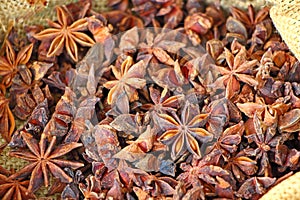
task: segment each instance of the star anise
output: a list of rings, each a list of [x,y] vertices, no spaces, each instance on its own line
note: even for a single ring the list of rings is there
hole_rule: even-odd
[[[27,190],[27,188],[29,184],[29,180],[27,180],[13,179],[10,175],[10,177],[0,174],[0,198],[4,200],[14,199],[15,200],[33,199],[37,199],[36,198],[32,193]]]
[[[18,66],[18,74],[14,78],[10,89],[11,99],[10,103],[14,105],[13,113],[17,117],[22,120],[26,120],[32,112],[35,106],[41,103],[46,99],[50,103],[53,98],[50,92],[48,85],[42,88],[42,83],[41,79],[44,77],[47,72],[53,65],[52,63],[35,62],[27,67],[23,65]]]
[[[22,140],[22,136],[21,132],[26,131],[24,132],[30,133],[33,137],[38,138],[39,138],[42,131],[45,127],[48,122],[49,113],[48,106],[48,102],[46,98],[43,102],[36,106],[31,115],[26,122],[23,127],[22,127],[15,131],[9,144],[8,145],[13,148],[17,148],[15,147],[21,148],[26,147],[26,145],[23,139]]]
[[[8,40],[5,41],[6,47],[6,56],[4,57],[0,57],[0,75],[3,76],[2,80],[2,84],[4,84],[7,88],[11,85],[13,77],[15,76],[18,71],[18,66],[21,65],[26,65],[30,58],[32,53],[33,48],[33,44],[24,47],[19,51],[17,55],[11,44]]]
[[[94,176],[89,176],[84,180],[86,181],[86,185],[82,183],[79,183],[79,188],[83,195],[84,195],[85,199],[96,200],[101,199],[101,193],[100,195],[101,190],[100,181]]]
[[[132,10],[136,12],[144,21],[145,25],[149,25],[152,21],[152,25],[154,26],[159,24],[158,20],[155,18],[160,16],[164,16],[164,27],[171,29],[177,26],[180,21],[182,20],[183,14],[182,10],[180,8],[180,4],[173,0],[159,1],[161,0],[145,1],[134,0],[132,1],[133,5],[133,9]]]
[[[144,78],[145,74],[145,63],[142,61],[139,62],[134,64],[133,58],[129,56],[128,56],[125,61],[121,64],[120,69],[114,66],[111,66],[112,70],[113,73],[117,80],[114,80],[108,81],[102,85],[110,90],[108,94],[107,101],[110,105],[114,101],[115,101],[118,96],[125,90],[126,94],[127,94],[130,101],[131,102],[138,99],[138,94],[136,89],[140,89],[145,86],[146,82]]]
[[[236,93],[237,94],[240,90],[240,82],[243,82],[248,84],[253,87],[257,86],[258,84],[257,80],[252,76],[252,71],[254,67],[258,64],[258,61],[256,60],[247,61],[247,53],[245,47],[241,47],[241,48],[235,56],[233,52],[230,52],[226,47],[225,50],[225,57],[228,68],[222,67],[218,67],[218,69],[222,75],[222,76],[217,79],[213,85],[222,88],[222,84],[226,86],[226,96],[228,99],[232,99]]]
[[[274,184],[276,180],[275,178],[265,177],[252,177],[248,179],[247,179],[238,190],[236,195],[239,197],[242,197],[246,199],[255,199],[255,200],[259,199],[260,196],[266,192],[268,188]]]
[[[55,111],[46,126],[44,130],[45,135],[50,136],[50,135],[54,136],[61,137],[67,134],[70,125],[74,118],[76,112],[76,108],[74,104],[75,93],[68,87],[65,88],[65,93],[57,103],[56,108],[55,106]]]
[[[255,10],[253,6],[249,4],[248,9],[248,13],[247,13],[243,11],[238,8],[234,7],[231,8],[231,14],[232,14],[234,18],[238,19],[240,22],[244,23],[247,28],[249,28],[249,30],[253,30],[257,24],[258,24],[266,19],[267,19],[269,12],[269,8],[267,7],[265,7],[259,10],[259,12],[255,13]]]
[[[277,123],[278,117],[282,115],[284,113],[290,108],[290,104],[286,104],[281,102],[275,102],[272,104],[266,104],[264,98],[257,96],[256,95],[255,102],[237,103],[237,107],[247,116],[251,118],[253,118],[255,114],[267,125],[271,125],[275,123]]]
[[[158,89],[157,89],[152,86],[150,86],[149,89],[150,97],[154,104],[148,103],[143,105],[142,108],[145,109],[152,111],[153,111],[156,113],[166,113],[167,111],[170,112],[176,112],[178,105],[179,107],[180,99],[183,97],[180,95],[170,95],[167,88],[164,88],[162,92],[160,93]]]
[[[83,145],[80,143],[74,143],[62,144],[54,148],[56,144],[56,136],[53,136],[50,142],[47,138],[45,134],[42,134],[39,142],[26,132],[22,132],[21,134],[26,144],[30,151],[25,151],[21,149],[12,151],[10,152],[10,156],[17,157],[32,162],[11,176],[12,179],[18,178],[22,178],[26,177],[31,174],[30,181],[28,187],[28,192],[34,192],[41,187],[43,182],[46,187],[50,186],[49,185],[49,173],[51,173],[54,177],[58,178],[63,182],[68,183],[72,182],[72,178],[65,173],[62,168],[65,167],[69,167],[75,169],[85,166],[81,163],[58,158],[68,153],[74,149]]]
[[[54,22],[50,20],[48,22],[49,26],[52,27],[42,31],[39,33],[34,35],[35,38],[43,41],[48,40],[52,40],[51,44],[48,51],[47,56],[48,57],[56,56],[62,53],[63,48],[65,48],[72,59],[76,62],[78,61],[78,47],[76,42],[83,46],[91,47],[95,42],[86,34],[81,31],[86,31],[88,26],[88,22],[86,18],[83,18],[73,22],[70,25],[70,20],[68,17],[68,12],[66,7],[56,7],[58,22]]]
[[[220,136],[217,141],[214,145],[214,149],[215,148],[222,150],[225,155],[229,153],[233,153],[237,151],[238,146],[242,139],[242,137],[244,130],[244,124],[242,120],[241,122],[235,125],[228,127]]]
[[[3,138],[8,142],[9,142],[12,136],[13,132],[15,128],[15,120],[13,115],[10,109],[9,104],[9,99],[6,98],[5,95],[6,90],[4,85],[0,85],[0,131]]]
[[[117,10],[126,11],[128,8],[129,1],[127,0],[108,0],[107,2],[107,6],[114,8],[114,10]]]
[[[249,148],[245,149],[246,154],[250,155],[251,156],[255,156],[257,162],[259,159],[260,166],[258,174],[268,176],[272,176],[270,158],[270,154],[273,150],[274,153],[276,149],[280,143],[282,139],[282,137],[281,136],[277,136],[276,133],[277,123],[275,123],[269,126],[267,126],[259,119],[257,115],[254,115],[254,127],[255,133],[248,136],[247,137],[250,143],[252,140],[256,144],[256,148]]]
[[[230,170],[239,182],[240,182],[246,179],[246,177],[248,177],[256,173],[258,168],[257,166],[257,162],[246,156],[245,152],[243,151],[241,151],[238,153],[233,157],[228,159],[224,169],[229,170]]]
[[[144,183],[141,188],[141,189],[149,195],[149,196],[154,197],[169,196],[174,194],[175,192],[175,186],[177,185],[177,181],[169,177],[161,177],[157,178],[156,176],[152,175],[148,175],[146,176],[141,176],[141,181],[142,179]]]
[[[300,131],[300,127],[299,123],[300,117],[299,112],[300,114],[300,109],[296,108],[298,109],[293,109],[288,112],[287,111],[284,115],[280,116],[280,119],[278,123],[278,130],[281,132],[286,132],[291,133],[295,132]]]
[[[187,150],[193,154],[198,157],[202,157],[199,143],[198,143],[197,139],[204,143],[205,142],[210,141],[214,136],[203,128],[200,128],[204,120],[207,115],[205,114],[200,114],[198,106],[187,101],[181,111],[181,117],[179,118],[176,113],[172,113],[172,115],[164,114],[158,114],[158,120],[159,125],[162,129],[166,130],[159,138],[159,140],[172,146],[171,155],[173,159],[177,158],[181,155]]]
[[[233,198],[233,189],[235,186],[234,181],[230,174],[228,170],[222,169],[219,165],[219,161],[221,154],[221,150],[214,150],[207,154],[200,160],[192,162],[192,164],[185,163],[181,163],[180,167],[184,172],[179,175],[177,179],[185,183],[186,187],[191,188],[202,186],[203,190],[206,194],[216,195],[216,193],[222,197]]]

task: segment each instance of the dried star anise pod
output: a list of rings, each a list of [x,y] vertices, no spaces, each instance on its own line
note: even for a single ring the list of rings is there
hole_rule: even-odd
[[[41,84],[40,82],[47,72],[53,65],[53,63],[40,62],[36,61],[31,64],[26,66],[24,65],[20,65],[17,67],[18,71],[18,73],[13,79],[12,86],[11,86],[10,91],[15,97],[17,94],[28,93],[28,91],[33,90],[36,85],[40,86]],[[39,97],[34,97],[37,102]],[[31,92],[34,94],[34,91]]]
[[[158,119],[156,120],[161,128],[166,131],[158,138],[164,143],[171,144],[171,155],[172,159],[176,159],[181,155],[187,150],[199,158],[202,157],[200,146],[197,140],[199,140],[203,143],[210,141],[214,136],[203,128],[200,128],[201,124],[203,126],[203,122],[207,116],[206,114],[200,114],[198,106],[187,101],[181,111],[180,117],[178,117],[176,113],[173,112],[172,115],[164,114],[158,114]]]
[[[83,179],[83,175],[81,171],[80,170],[76,170],[75,174],[71,169],[67,168],[65,168],[65,171],[71,176],[73,180],[72,182],[67,184],[61,193],[62,200],[63,199],[79,199],[80,193],[78,186],[80,181]]]
[[[235,186],[235,183],[228,170],[222,169],[218,163],[221,155],[221,150],[215,150],[207,154],[199,161],[194,162],[191,164],[183,163],[179,166],[184,172],[180,174],[177,178],[178,180],[183,181],[188,188],[193,189],[191,188],[202,186],[205,194],[215,195],[219,195],[221,197],[229,198],[233,198],[233,190]]]
[[[13,115],[10,109],[9,104],[9,98],[8,100],[5,96],[6,91],[5,86],[1,84],[0,87],[0,131],[3,138],[8,142],[11,140],[12,135],[15,128],[15,120]]]
[[[78,47],[76,42],[83,46],[91,47],[95,43],[89,36],[81,31],[86,31],[88,26],[88,22],[86,18],[79,19],[70,23],[71,19],[68,16],[68,12],[66,7],[56,7],[57,16],[58,18],[58,22],[48,21],[50,27],[54,28],[49,28],[38,33],[33,36],[37,39],[44,41],[48,40],[52,40],[51,44],[48,50],[47,57],[50,57],[60,55],[64,47],[67,51],[70,57],[76,62],[78,61]]]
[[[150,103],[144,104],[142,105],[142,109],[145,109],[157,113],[176,112],[176,111],[179,106],[180,100],[183,97],[180,95],[172,95],[168,94],[168,92],[167,88],[164,88],[161,92],[157,89],[152,86],[150,86],[149,89],[149,94],[151,99],[154,104]]]
[[[5,41],[6,47],[6,56],[4,57],[0,57],[0,75],[3,76],[2,80],[2,84],[4,84],[7,88],[11,85],[13,77],[17,74],[18,70],[18,66],[26,65],[28,62],[31,56],[33,48],[33,44],[24,47],[19,51],[17,55],[11,44],[8,40]]]
[[[139,177],[143,180],[144,184],[138,188],[138,187],[135,188],[135,192],[137,195],[140,193],[136,192],[141,190],[148,194],[148,198],[151,197],[158,197],[165,196],[163,197],[172,196],[175,192],[175,188],[177,184],[177,181],[169,177],[161,177],[157,178],[156,176],[152,175],[149,175],[145,176]]]
[[[114,10],[107,12],[103,13],[103,14],[110,24],[112,24],[114,28],[113,29],[113,33],[117,33],[122,32],[128,30],[132,28],[144,28],[145,25],[144,24],[141,18],[138,17],[134,15],[133,14],[118,10]]]
[[[253,121],[254,125],[254,133],[250,135],[247,136],[249,142],[254,141],[255,145],[256,143],[256,148],[246,148],[245,151],[247,155],[254,156],[256,157],[256,161],[260,160],[259,161],[260,165],[258,175],[272,176],[270,158],[270,152],[274,152],[277,147],[280,143],[282,139],[282,137],[281,136],[277,136],[276,133],[277,124],[275,123],[270,126],[268,126],[261,121],[258,117],[257,115],[254,115]]]
[[[47,124],[43,132],[44,133],[48,136],[56,136],[61,137],[68,133],[69,127],[73,120],[76,112],[76,108],[74,104],[75,93],[69,88],[67,86],[64,94],[58,102],[55,108],[55,111],[51,117],[51,118]]]
[[[76,111],[76,113],[72,121],[71,127],[70,128],[64,140],[64,142],[68,143],[71,142],[78,142],[83,132],[85,131],[86,127],[85,125],[87,121],[89,121],[93,119],[95,112],[95,105],[98,101],[98,98],[94,97],[88,97],[80,103]]]
[[[242,44],[246,44],[248,36],[248,32],[244,24],[238,20],[230,16],[229,16],[226,21],[226,29],[227,31],[226,35],[225,40],[227,43],[231,43],[232,41],[236,40],[240,43]]]
[[[115,9],[112,10],[117,10],[126,11],[128,7],[129,1],[127,0],[108,0],[107,5]]]
[[[250,31],[254,30],[254,27],[261,22],[267,19],[269,12],[269,8],[267,7],[265,7],[261,9],[256,13],[254,7],[251,5],[249,5],[248,8],[248,13],[247,13],[243,11],[238,8],[234,7],[231,8],[231,13],[233,16],[235,18],[244,23],[247,28],[249,28]]]
[[[218,67],[218,69],[222,75],[222,76],[217,79],[213,84],[213,86],[220,88],[221,88],[226,85],[226,92],[225,96],[229,99],[232,99],[240,90],[240,82],[243,82],[253,87],[257,86],[258,84],[257,80],[252,76],[253,71],[254,67],[258,64],[258,60],[254,60],[248,61],[247,58],[246,51],[245,47],[241,47],[241,48],[235,56],[232,51],[231,53],[228,49],[225,48],[225,57],[228,68],[222,67]]]
[[[118,137],[115,130],[111,127],[108,125],[96,125],[93,132],[92,133],[91,137],[93,137],[95,147],[93,148],[86,148],[86,153],[89,154],[95,154],[95,156],[91,156],[92,158],[96,158],[97,160],[95,161],[102,161],[105,165],[105,166],[109,171],[114,169],[117,164],[117,163],[116,159],[112,157],[121,150],[119,144]],[[85,144],[85,146],[89,145],[91,144]]]
[[[299,151],[296,149],[295,148],[291,149],[285,145],[280,145],[276,148],[275,155],[275,159],[276,160],[272,161],[279,165],[278,170],[279,172],[283,172],[289,168],[292,170],[296,170],[299,169],[300,165],[300,161],[299,163],[300,157],[300,151]]]
[[[112,127],[120,132],[123,132],[124,134],[136,136],[140,135],[145,129],[145,127],[143,123],[143,116],[142,116],[138,113],[134,114],[130,114],[129,111],[130,111],[129,104],[129,100],[126,94],[123,92],[118,98],[115,103],[117,104],[115,105],[114,105],[113,109],[118,109],[119,113],[115,113],[109,112],[113,114],[117,114],[116,116],[110,124]]]
[[[243,181],[248,177],[255,174],[256,173],[258,168],[257,166],[257,162],[246,156],[246,153],[243,151],[241,151],[238,153],[233,157],[229,158],[225,158],[227,163],[226,164],[224,168],[224,169],[229,170],[230,170],[235,177],[239,182]]]
[[[214,134],[214,135],[217,139],[221,134],[223,131],[223,127],[224,127],[229,123],[237,123],[241,121],[242,120],[241,115],[239,111],[235,105],[228,99],[227,98],[223,98],[211,102],[207,107],[203,109],[208,115],[206,124],[207,130]]]
[[[26,147],[26,145],[22,138],[21,134],[22,130],[24,132],[30,133],[35,139],[39,138],[41,133],[44,129],[46,125],[48,122],[49,113],[48,106],[48,102],[46,98],[44,101],[36,106],[31,115],[28,119],[24,126],[20,128],[16,131],[14,132],[11,140],[9,144],[9,146],[13,148],[18,147]]]
[[[120,94],[125,90],[125,91],[128,96],[130,102],[131,102],[138,99],[138,94],[136,89],[140,89],[145,86],[146,82],[144,78],[145,74],[145,63],[142,61],[139,62],[134,64],[133,58],[129,56],[128,56],[125,61],[121,64],[120,68],[114,67],[116,66],[111,66],[112,71],[114,75],[117,80],[111,80],[104,83],[104,87],[110,89],[109,93],[108,94],[107,101],[109,104],[113,103]]]
[[[295,132],[300,131],[299,121],[300,119],[299,117],[300,109],[296,108],[298,109],[293,109],[285,113],[284,115],[280,116],[278,123],[278,128],[280,132],[286,132],[291,133]]]
[[[276,180],[276,178],[262,177],[253,177],[248,179],[242,184],[242,185],[237,192],[237,196],[240,197],[247,199],[259,199],[260,196],[266,192],[268,188],[274,184]]]
[[[193,14],[186,17],[184,21],[184,27],[187,34],[194,44],[199,44],[201,43],[201,39],[199,35],[204,35],[212,28],[213,24],[213,19],[205,13],[197,12],[198,13],[193,13]]]
[[[94,38],[97,43],[105,43],[105,41],[112,37],[111,32],[113,28],[111,26],[107,21],[104,16],[99,14],[94,17],[95,16],[90,17],[87,19],[88,23],[88,28],[91,33],[92,33]]]
[[[134,141],[128,141],[129,145],[123,148],[117,153],[112,157],[116,158],[128,161],[128,162],[133,163],[136,167],[145,171],[159,171],[159,168],[162,163],[161,162],[160,156],[156,155],[160,153],[159,150],[161,149],[156,150],[156,146],[160,146],[154,141],[156,136],[150,126],[147,126],[147,129]]]
[[[36,198],[33,193],[27,190],[27,188],[29,184],[29,180],[15,179],[10,176],[8,177],[4,175],[0,174],[0,198],[4,200],[14,199],[15,200],[33,199],[37,199]]]
[[[101,188],[99,180],[97,180],[95,176],[89,176],[85,179],[86,185],[82,183],[79,183],[79,188],[81,192],[85,198],[86,199],[95,200],[97,200],[101,199]]]
[[[270,105],[266,104],[264,98],[257,96],[256,95],[255,102],[237,103],[237,107],[247,116],[250,118],[253,118],[255,114],[257,115],[259,119],[263,121],[267,126],[272,124],[277,123],[278,117],[280,116],[287,111],[290,107],[290,106],[291,105],[280,102],[274,102],[274,103]]]
[[[243,131],[244,133],[244,124],[242,120],[241,122],[235,125],[233,125],[225,129],[218,139],[216,143],[214,144],[213,148],[221,149],[224,153],[223,154],[225,155],[229,153],[233,153],[237,151],[239,145],[242,139]]]
[[[25,151],[21,149],[11,151],[10,156],[17,157],[29,161],[30,163],[19,171],[12,175],[11,174],[11,178],[22,178],[26,177],[31,174],[30,181],[28,187],[28,192],[34,192],[40,188],[44,184],[47,188],[49,185],[49,173],[53,175],[54,177],[59,178],[62,182],[69,183],[72,181],[72,178],[65,173],[62,168],[65,167],[69,167],[75,169],[85,166],[81,163],[64,159],[58,158],[68,153],[74,149],[83,145],[80,143],[71,143],[58,145],[56,148],[54,148],[56,144],[56,136],[53,136],[50,141],[45,134],[41,135],[40,141],[38,141],[32,137],[29,133],[21,132],[22,137],[30,151]]]
[[[19,72],[14,78],[10,89],[11,97],[11,103],[16,104],[14,107],[13,112],[19,119],[26,120],[33,110],[35,106],[43,102],[47,97],[49,104],[53,98],[50,92],[48,85],[46,85],[43,89],[41,80],[47,72],[53,65],[52,63],[35,62],[27,67],[23,66],[18,67]]]
[[[176,27],[182,19],[183,17],[183,13],[180,7],[180,4],[173,0],[168,0],[163,2],[158,0],[148,1],[146,1],[132,0],[133,6],[132,10],[138,14],[144,21],[145,26],[150,25],[151,21],[154,26],[159,23],[158,22],[157,17],[163,16],[164,26],[164,27],[169,28],[171,29]]]

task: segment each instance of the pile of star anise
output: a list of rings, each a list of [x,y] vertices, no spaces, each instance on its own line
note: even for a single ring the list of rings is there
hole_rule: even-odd
[[[109,0],[107,5],[112,10],[100,13],[92,10],[92,0],[80,0],[76,3],[56,7],[57,21],[48,21],[49,27],[34,26],[26,27],[26,37],[20,37],[13,29],[5,40],[0,63],[0,132],[10,148],[10,155],[28,161],[28,165],[21,169],[7,169],[0,167],[0,199],[34,199],[37,190],[43,186],[48,187],[50,196],[57,193],[64,199],[216,199],[257,199],[279,182],[300,169],[300,64],[290,52],[276,31],[269,16],[268,7],[257,11],[250,5],[246,12],[233,7],[228,14],[215,5],[208,5],[202,0]],[[23,121],[22,127],[16,127],[15,121]]]

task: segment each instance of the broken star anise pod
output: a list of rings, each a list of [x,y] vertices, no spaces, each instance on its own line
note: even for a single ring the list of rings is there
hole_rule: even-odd
[[[26,177],[31,174],[30,181],[28,187],[28,192],[34,192],[40,188],[44,182],[44,184],[47,188],[49,185],[49,174],[51,174],[55,177],[59,179],[63,182],[68,183],[72,182],[72,178],[66,174],[62,168],[67,167],[74,169],[85,166],[83,163],[58,158],[68,153],[74,149],[82,146],[82,143],[75,143],[61,144],[55,148],[56,144],[56,136],[53,136],[49,141],[44,133],[41,136],[40,141],[38,141],[32,137],[29,133],[23,132],[21,134],[26,144],[30,151],[25,151],[22,149],[14,150],[10,152],[10,156],[17,157],[28,161],[31,163],[26,166],[11,176],[12,179],[18,178],[22,178]]]
[[[22,138],[22,136],[21,132],[24,131],[32,135],[33,137],[38,138],[40,137],[42,131],[45,127],[48,122],[49,114],[48,106],[48,102],[46,98],[44,101],[36,106],[31,115],[26,122],[23,127],[20,128],[14,132],[10,141],[8,145],[12,148],[21,147],[26,147],[26,144]]]
[[[275,102],[272,104],[267,104],[263,98],[259,96],[256,96],[255,101],[256,102],[237,103],[237,106],[240,110],[242,112],[247,116],[250,118],[254,118],[255,113],[259,119],[263,121],[267,126],[271,125],[275,123],[277,123],[278,117],[282,115],[283,113],[287,112],[290,107],[290,104],[286,104],[281,102]]]
[[[1,56],[0,59],[0,75],[3,76],[2,79],[2,84],[4,84],[7,88],[11,85],[13,77],[15,76],[18,71],[18,66],[21,65],[26,65],[26,64],[29,60],[31,56],[33,48],[33,44],[24,47],[19,51],[17,55],[11,44],[8,40],[5,41],[6,47],[6,55],[5,57]]]
[[[113,74],[117,80],[111,80],[106,82],[103,86],[111,90],[108,92],[107,102],[110,104],[117,99],[118,96],[125,90],[130,102],[131,102],[138,99],[138,96],[137,89],[140,89],[145,86],[146,82],[144,78],[145,74],[145,66],[146,68],[144,61],[140,61],[140,62],[134,64],[133,58],[129,56],[125,59],[125,61],[121,64],[120,68],[114,67],[116,66],[111,66]]]
[[[5,95],[6,90],[4,85],[0,85],[0,131],[3,138],[8,142],[9,142],[12,136],[13,132],[15,128],[15,119],[12,112],[11,111],[9,105],[9,99],[6,98]]]
[[[266,192],[268,188],[274,184],[276,180],[275,178],[265,177],[251,177],[244,182],[237,192],[237,196],[240,197],[242,197],[246,199],[255,199],[255,200],[259,199],[260,196]]]

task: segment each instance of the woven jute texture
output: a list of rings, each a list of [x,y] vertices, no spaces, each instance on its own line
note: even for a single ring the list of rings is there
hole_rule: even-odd
[[[300,198],[300,172],[298,172],[296,173],[280,183],[274,187],[261,198],[261,200],[299,200]]]
[[[297,58],[299,61],[300,59],[300,51],[299,47],[300,41],[300,0],[270,0],[270,3],[273,4],[271,9],[270,11],[270,15],[277,30],[280,32],[281,36],[286,43]]]

